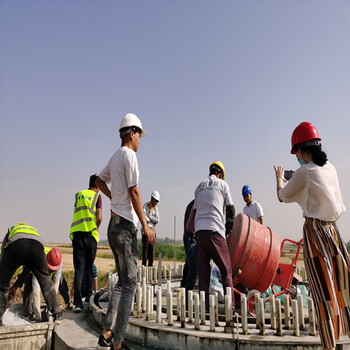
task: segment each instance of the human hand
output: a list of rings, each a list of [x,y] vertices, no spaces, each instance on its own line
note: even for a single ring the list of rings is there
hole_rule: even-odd
[[[153,230],[147,226],[143,228],[143,234],[145,234],[149,243],[154,243],[155,241],[155,234]]]
[[[285,169],[281,166],[277,166],[277,168],[274,164],[274,168],[276,176],[276,180],[281,179],[285,182],[287,181],[284,176]]]

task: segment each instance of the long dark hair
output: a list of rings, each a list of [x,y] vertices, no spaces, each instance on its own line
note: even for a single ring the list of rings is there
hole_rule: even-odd
[[[313,142],[316,144],[312,144],[312,142],[308,141],[309,142],[302,143],[298,145],[301,150],[301,151],[311,153],[312,155],[312,159],[315,164],[319,166],[324,166],[328,159],[326,153],[322,150],[322,146],[320,142]]]

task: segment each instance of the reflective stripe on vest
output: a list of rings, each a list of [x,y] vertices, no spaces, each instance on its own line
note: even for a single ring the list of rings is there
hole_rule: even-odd
[[[9,235],[8,239],[11,239],[15,234],[22,233],[30,234],[34,235],[39,236],[39,234],[37,230],[33,227],[25,225],[15,225],[9,229]]]
[[[37,241],[38,240],[40,241],[38,232],[34,227],[22,224],[21,224],[10,227],[8,230],[8,236],[5,247],[4,247],[5,249],[8,245],[10,243],[14,240],[21,238],[26,238],[26,235],[29,235],[38,237]],[[12,241],[12,239],[16,234],[20,237],[15,237]]]
[[[96,206],[99,193],[92,190],[83,190],[85,191],[78,192],[75,196],[75,208],[72,222],[70,232],[70,239],[73,240],[74,232],[90,232],[98,243],[98,234],[96,220]]]

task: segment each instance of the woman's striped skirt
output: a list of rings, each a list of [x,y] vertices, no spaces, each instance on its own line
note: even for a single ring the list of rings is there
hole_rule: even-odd
[[[335,347],[335,342],[339,337],[341,333],[350,335],[350,289],[349,285],[350,275],[350,258],[344,243],[341,238],[335,222],[327,222],[312,218],[306,218],[303,230],[304,234],[304,239],[303,244],[305,265],[318,319],[321,341],[324,348],[331,348]]]

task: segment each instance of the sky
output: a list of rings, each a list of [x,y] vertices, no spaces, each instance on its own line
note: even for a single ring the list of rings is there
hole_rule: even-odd
[[[132,111],[139,117],[147,134],[142,140],[137,154],[140,173],[139,187],[144,202],[149,200],[153,190],[160,191],[158,237],[182,239],[184,213],[187,204],[193,199],[196,186],[208,176],[209,166],[213,161],[220,161],[225,165],[226,176],[237,213],[243,211],[242,187],[247,184],[252,188],[254,198],[263,206],[265,223],[282,239],[301,240],[303,220],[300,205],[280,203],[277,199],[273,164],[296,170],[299,165],[294,155],[290,154],[290,141],[293,130],[300,122],[309,121],[318,129],[325,152],[338,171],[344,203],[348,210],[337,222],[344,241],[350,241],[350,137],[350,1],[302,1],[257,0],[245,1],[228,0],[100,1],[81,0],[69,1],[0,1],[0,190],[2,194],[0,205],[0,232],[5,235],[7,228],[21,221],[36,227],[45,242],[68,243],[75,193],[88,187],[89,176],[102,170],[120,144],[118,129],[124,115]],[[109,199],[102,194],[103,219],[99,234],[102,240],[106,239],[109,216]]]

